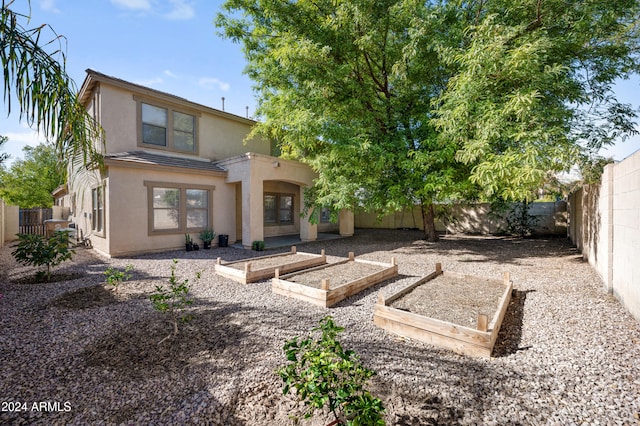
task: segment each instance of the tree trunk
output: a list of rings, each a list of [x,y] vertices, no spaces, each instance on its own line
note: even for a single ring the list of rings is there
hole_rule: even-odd
[[[434,207],[433,203],[426,204],[422,201],[421,208],[424,231],[424,240],[431,242],[438,242],[439,238],[435,228],[435,214]]]

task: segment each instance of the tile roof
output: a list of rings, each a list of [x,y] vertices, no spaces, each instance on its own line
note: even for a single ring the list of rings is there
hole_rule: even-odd
[[[133,151],[129,152],[125,152],[109,154],[105,155],[105,160],[121,161],[140,165],[173,167],[222,173],[227,172],[223,168],[209,161],[154,154],[143,151]]]

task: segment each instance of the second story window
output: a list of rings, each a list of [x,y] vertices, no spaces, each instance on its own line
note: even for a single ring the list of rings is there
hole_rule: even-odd
[[[142,103],[142,142],[145,144],[149,144],[163,146],[167,147],[167,138],[168,118],[167,109],[157,107]]]
[[[196,116],[167,107],[162,107],[142,102],[140,102],[140,119],[141,127],[140,144],[165,149],[178,151],[195,153],[197,152],[196,131]]]

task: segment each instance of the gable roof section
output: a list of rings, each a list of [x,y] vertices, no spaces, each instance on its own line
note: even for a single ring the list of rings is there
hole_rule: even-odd
[[[154,154],[143,151],[126,152],[110,154],[105,155],[104,164],[108,166],[112,165],[117,166],[139,168],[151,168],[155,170],[165,170],[186,173],[191,173],[202,174],[203,171],[213,175],[222,176],[227,176],[227,171],[221,167],[209,161],[200,160]]]
[[[79,91],[78,96],[81,103],[85,104],[90,97],[98,83],[103,82],[132,92],[149,96],[157,99],[161,99],[167,102],[180,104],[190,108],[220,117],[250,125],[255,125],[257,121],[233,114],[200,104],[193,102],[181,97],[137,84],[126,81],[118,78],[109,76],[93,70],[87,69],[86,71],[87,75]]]

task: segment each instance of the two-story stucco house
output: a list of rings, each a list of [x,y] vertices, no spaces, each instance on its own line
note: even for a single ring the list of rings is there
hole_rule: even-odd
[[[251,247],[252,242],[272,236],[298,234],[303,241],[315,240],[319,232],[339,232],[343,235],[353,234],[353,215],[349,212],[341,212],[339,224],[324,222],[315,225],[299,214],[304,204],[304,188],[311,185],[315,176],[313,171],[304,164],[271,156],[272,148],[270,141],[256,139],[244,141],[255,121],[195,103],[182,98],[89,70],[79,93],[80,100],[106,132],[104,171],[84,179],[70,179],[67,190],[57,195],[64,197],[59,203],[70,207],[70,218],[82,236],[89,239],[95,249],[112,257],[184,247],[185,234],[190,234],[197,243],[201,229],[212,228],[218,234],[226,234],[230,243],[241,241],[244,247]]]

